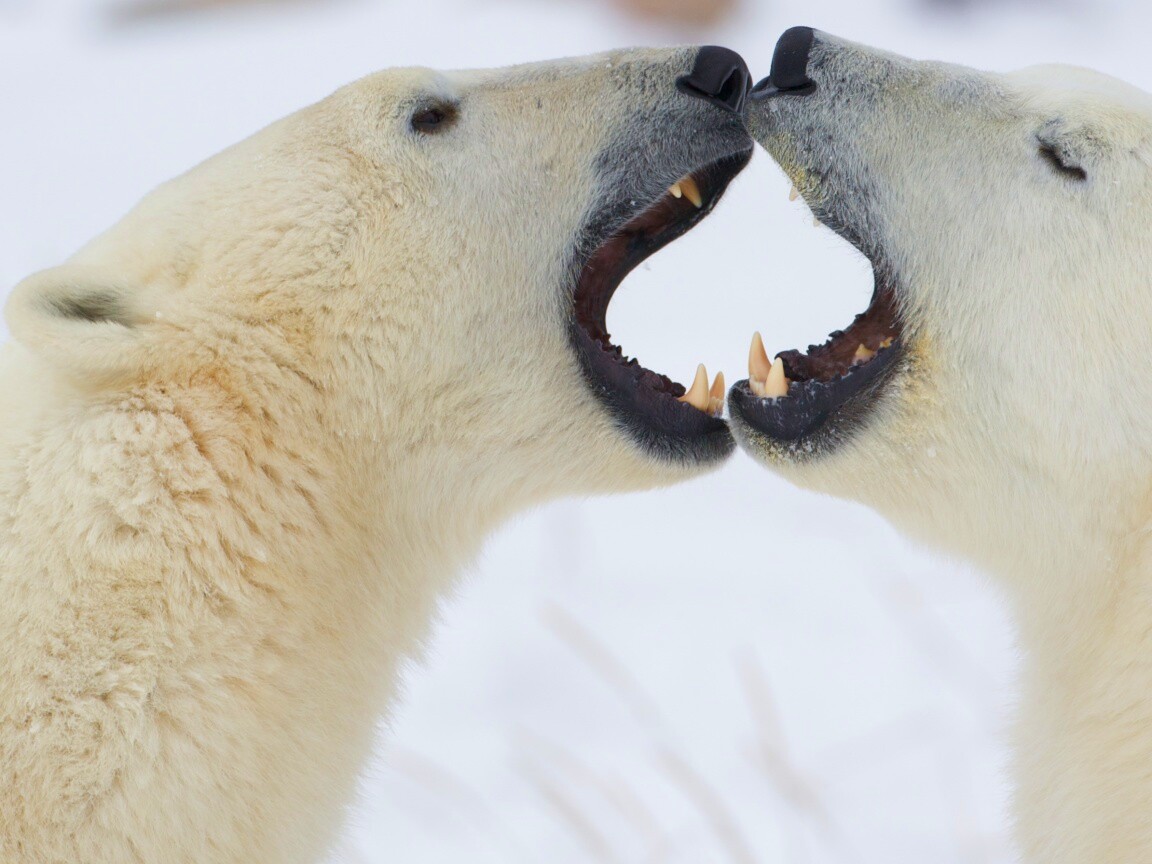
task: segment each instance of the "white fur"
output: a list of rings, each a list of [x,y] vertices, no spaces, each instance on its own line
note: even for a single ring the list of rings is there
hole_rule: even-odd
[[[863,426],[838,447],[809,459],[742,430],[738,436],[774,468],[801,485],[866,502],[912,535],[982,564],[1005,586],[1016,613],[1025,660],[1015,747],[1015,816],[1022,855],[1031,864],[1128,864],[1152,860],[1152,373],[1152,98],[1128,85],[1090,71],[1051,66],[1004,76],[898,58],[819,34],[810,69],[818,88],[812,97],[785,97],[760,107],[753,128],[818,209],[833,204],[884,254],[900,285],[907,331],[908,359]],[[1084,167],[1088,180],[1079,182],[1055,171],[1038,152],[1038,134]]]
[[[332,841],[378,721],[394,696],[397,666],[416,651],[440,597],[486,533],[511,513],[552,496],[648,487],[687,477],[700,469],[652,457],[635,446],[585,386],[566,332],[570,246],[600,193],[596,160],[638,113],[663,111],[693,51],[634,52],[484,73],[387,72],[364,79],[267,129],[157,190],[120,223],[61,267],[35,276],[16,288],[6,311],[14,339],[0,355],[0,861],[243,864],[316,861]],[[460,121],[444,135],[414,136],[407,122],[421,99],[460,99]],[[69,302],[97,310],[89,320],[60,312]]]

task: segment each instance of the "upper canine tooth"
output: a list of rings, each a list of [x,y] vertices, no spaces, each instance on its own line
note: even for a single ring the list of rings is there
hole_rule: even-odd
[[[800,196],[799,191],[795,185],[793,185],[789,193],[789,201],[793,202],[797,200]]]
[[[700,208],[703,204],[703,198],[699,188],[696,182],[691,176],[687,176],[679,182],[685,197],[694,204],[695,207]]]
[[[767,379],[771,364],[763,344],[761,334],[757,331],[753,335],[749,355],[749,379],[753,382],[763,382]]]
[[[708,374],[704,365],[700,364],[697,369],[694,381],[691,387],[683,396],[679,397],[679,401],[684,402],[701,411],[707,412],[709,408],[709,383]]]
[[[787,395],[790,382],[786,376],[782,360],[778,356],[773,362],[765,383],[765,395],[769,398],[776,398],[783,397]]]
[[[724,376],[722,372],[718,372],[709,393],[709,406],[708,413],[717,417],[721,416],[723,412],[725,392],[726,390]]]
[[[670,194],[674,197],[678,199],[682,198],[683,194],[681,183],[677,182],[672,185],[669,189]]]
[[[863,344],[860,344],[857,349],[853,357],[853,363],[859,363],[866,362],[874,357],[877,352],[869,349]]]

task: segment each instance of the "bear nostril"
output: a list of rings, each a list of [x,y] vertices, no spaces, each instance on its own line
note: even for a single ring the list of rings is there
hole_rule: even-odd
[[[682,92],[709,102],[725,110],[737,113],[742,111],[751,81],[750,71],[742,57],[729,49],[717,46],[706,46],[699,49],[691,74],[677,78],[676,87]]]
[[[786,31],[777,42],[772,61],[769,78],[758,83],[752,90],[753,99],[759,99],[780,93],[790,93],[794,95],[806,95],[814,89],[815,83],[808,75],[808,67],[811,51],[815,38],[814,30],[809,27],[793,27]]]

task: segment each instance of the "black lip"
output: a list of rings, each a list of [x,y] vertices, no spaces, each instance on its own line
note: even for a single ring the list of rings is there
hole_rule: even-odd
[[[677,462],[707,463],[727,456],[735,446],[726,422],[676,400],[685,392],[683,386],[625,356],[621,348],[612,343],[606,328],[606,311],[618,286],[640,263],[699,224],[712,211],[729,184],[747,164],[753,151],[751,145],[688,172],[697,180],[704,200],[699,210],[684,198],[679,200],[666,196],[637,209],[623,225],[614,208],[602,215],[603,224],[595,219],[585,233],[599,240],[586,244],[588,251],[578,257],[569,333],[588,387],[632,440],[653,454]]]
[[[838,445],[862,428],[873,411],[884,388],[901,366],[905,353],[905,328],[900,307],[900,292],[887,267],[874,263],[876,284],[870,304],[845,331],[834,331],[823,345],[810,345],[807,354],[789,350],[777,353],[791,382],[786,397],[773,399],[761,398],[752,393],[747,379],[736,382],[729,392],[729,410],[734,421],[782,445],[789,445],[796,454],[818,454]],[[859,343],[877,352],[871,360],[853,365],[852,354]],[[877,343],[889,338],[886,348]]]
[[[821,112],[834,111],[835,97],[826,87],[820,35],[807,26],[787,30],[777,43],[769,77],[755,85],[749,96],[749,125],[753,134],[774,156],[772,144],[780,134],[791,140],[792,157],[803,163],[805,195],[818,220],[863,254],[872,264],[875,287],[868,307],[843,331],[834,331],[822,345],[810,346],[807,352],[786,351],[776,354],[790,383],[786,397],[764,399],[754,394],[747,380],[737,382],[729,391],[729,408],[735,433],[750,444],[800,460],[826,453],[867,426],[892,379],[908,367],[908,334],[905,327],[901,281],[871,228],[875,225],[862,208],[871,197],[859,178],[850,174],[831,157],[837,150],[827,129],[820,127]],[[869,352],[867,360],[858,353],[861,346]]]
[[[844,438],[867,416],[878,392],[893,373],[903,355],[902,342],[896,339],[890,347],[881,351],[869,362],[850,368],[844,375],[825,381],[813,379],[791,383],[787,397],[778,399],[763,399],[753,394],[746,379],[735,383],[729,392],[729,406],[733,415],[757,431],[777,441],[792,443],[814,438],[819,432]]]

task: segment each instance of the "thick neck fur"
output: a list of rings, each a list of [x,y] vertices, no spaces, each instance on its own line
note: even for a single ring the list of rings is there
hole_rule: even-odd
[[[1027,603],[1016,603],[1024,656],[1021,701],[1015,742],[1017,787],[1015,808],[1026,861],[1059,864],[1108,864],[1152,860],[1152,742],[1148,732],[1152,727],[1152,545],[1146,525],[1127,539],[1125,553],[1114,559],[1102,554],[1092,562],[1077,561],[1078,572],[1030,574],[1030,579],[1077,585],[1073,590],[1054,590],[1044,595],[1029,587]]]
[[[972,562],[993,576],[1012,608],[1021,652],[1019,695],[1013,720],[1013,812],[1022,860],[1032,864],[1122,864],[1152,860],[1152,652],[1152,496],[1133,480],[1144,473],[1131,457],[1095,460],[1085,472],[1070,459],[1045,463],[1030,458],[1032,451],[1006,452],[1004,441],[993,451],[1005,460],[998,472],[1023,481],[991,487],[970,481],[981,472],[946,448],[945,432],[940,438],[914,439],[904,457],[931,450],[935,456],[909,465],[908,474],[923,481],[903,487],[900,498],[874,501],[905,533]],[[875,466],[862,490],[885,489],[890,454],[856,465]],[[957,421],[927,425],[944,431],[961,427]]]
[[[0,790],[0,860],[107,862],[315,861],[335,831],[394,685],[396,666],[412,653],[432,617],[437,597],[479,540],[482,527],[446,518],[451,500],[395,494],[396,487],[416,487],[401,453],[384,445],[365,463],[363,447],[344,446],[339,416],[322,410],[316,382],[238,342],[246,361],[198,365],[194,375],[81,393],[13,345],[0,355],[6,417],[18,418],[0,440],[0,580],[10,601],[0,608],[0,639],[8,647],[0,683],[0,763],[17,771]],[[34,530],[43,543],[9,542]]]

